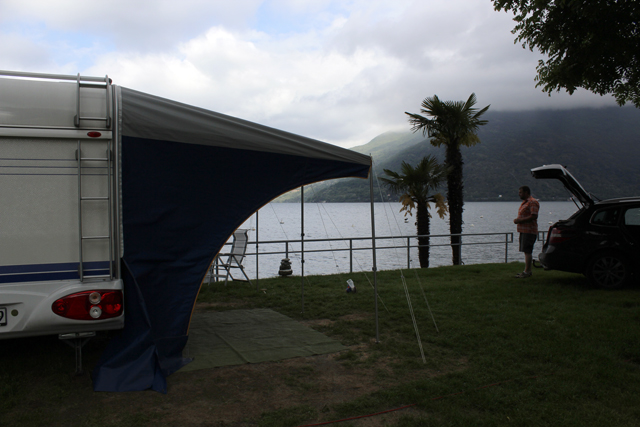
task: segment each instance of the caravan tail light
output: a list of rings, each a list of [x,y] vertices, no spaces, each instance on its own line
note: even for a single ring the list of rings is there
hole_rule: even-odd
[[[52,311],[56,314],[63,317],[78,320],[98,320],[111,318],[120,316],[123,311],[123,295],[121,290],[93,290],[71,294],[57,300],[52,305]]]

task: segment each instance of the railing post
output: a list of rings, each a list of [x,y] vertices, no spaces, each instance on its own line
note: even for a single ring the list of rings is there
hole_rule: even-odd
[[[285,258],[289,258],[289,243],[287,240],[285,243]]]
[[[509,241],[508,237],[509,237],[508,233],[506,234],[505,235],[505,263],[508,263],[508,245]]]
[[[411,268],[410,261],[410,242],[411,238],[409,237],[407,237],[407,269],[409,269]]]
[[[350,273],[353,273],[353,239],[349,239],[350,245],[349,243],[349,247],[350,267]]]

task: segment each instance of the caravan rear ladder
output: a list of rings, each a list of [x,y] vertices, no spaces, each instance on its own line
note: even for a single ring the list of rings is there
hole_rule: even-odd
[[[77,114],[74,118],[74,125],[79,128],[82,120],[88,120],[101,121],[105,122],[105,128],[111,128],[110,105],[110,91],[111,81],[106,75],[104,79],[104,83],[91,82],[83,81],[83,79],[78,73],[77,78],[77,87],[76,110]],[[81,88],[92,88],[97,89],[104,88],[107,93],[105,97],[106,101],[105,117],[82,117],[81,114],[80,94]]]
[[[112,168],[111,139],[107,144],[106,156],[104,158],[86,157],[82,157],[82,153],[81,140],[78,140],[78,146],[76,156],[78,163],[78,207],[79,229],[79,274],[80,280],[84,282],[87,279],[111,279],[113,276],[113,247],[112,202]],[[85,274],[84,261],[84,252],[85,242],[92,240],[108,240],[109,244],[109,275],[89,275]],[[96,176],[92,174],[83,174],[82,162],[102,162],[106,163],[107,175],[107,196],[82,196],[82,184],[84,176]],[[108,235],[85,235],[83,225],[83,206],[84,202],[106,202],[108,230]]]

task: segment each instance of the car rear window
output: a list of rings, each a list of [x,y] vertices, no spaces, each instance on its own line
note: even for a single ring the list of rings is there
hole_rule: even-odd
[[[624,220],[626,225],[640,226],[640,207],[636,207],[638,208],[634,208],[628,209],[625,213]]]
[[[620,213],[620,207],[615,207],[597,211],[593,215],[590,222],[595,225],[608,226],[616,226]]]

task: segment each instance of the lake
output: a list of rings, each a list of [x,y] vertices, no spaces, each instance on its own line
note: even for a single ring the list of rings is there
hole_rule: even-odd
[[[371,250],[355,250],[350,260],[349,241],[339,241],[314,243],[307,240],[336,238],[345,239],[371,236],[370,204],[366,203],[304,203],[305,261],[305,275],[328,274],[346,274],[352,268],[354,272],[372,271]],[[508,202],[468,202],[464,204],[462,262],[466,264],[505,262],[505,245],[507,249],[507,261],[523,261],[523,256],[518,251],[518,238],[513,220],[516,216],[520,201]],[[301,205],[294,203],[270,203],[253,216],[240,228],[249,228],[250,242],[244,264],[249,277],[254,278],[258,269],[260,278],[277,276],[281,260],[285,255],[267,253],[285,250],[285,243],[268,244],[264,241],[300,240],[301,230]],[[376,236],[416,236],[415,216],[406,216],[400,212],[401,203],[375,203]],[[378,270],[384,270],[419,266],[417,248],[411,248],[407,254],[407,238],[377,240],[376,247],[405,246],[397,249],[378,249],[377,254]],[[430,267],[451,265],[451,247],[445,246],[449,241],[449,237],[433,237],[449,233],[448,216],[441,220],[435,213],[431,223],[431,244]],[[538,220],[539,230],[546,232],[551,223],[567,218],[578,209],[572,202],[542,202]],[[300,253],[290,253],[293,273],[298,276],[301,270]],[[370,241],[352,241],[353,248],[370,248]],[[514,242],[505,244],[505,233],[514,233]],[[300,243],[289,243],[290,252],[300,251]],[[259,265],[256,264],[256,236],[259,237]],[[538,253],[543,244],[537,241],[533,255]],[[503,233],[491,236],[472,236],[483,233]],[[417,245],[417,239],[413,238],[410,244]],[[320,249],[326,252],[305,252]],[[482,242],[495,242],[491,244],[477,244]]]

